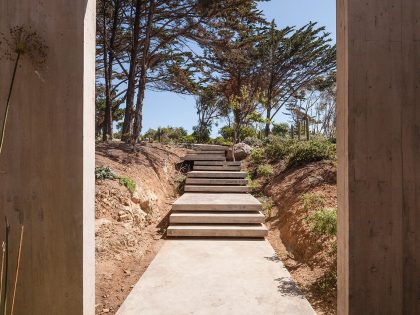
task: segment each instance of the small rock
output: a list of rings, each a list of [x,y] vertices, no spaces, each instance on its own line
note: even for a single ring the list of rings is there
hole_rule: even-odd
[[[108,313],[111,311],[107,308],[106,308],[101,311],[104,313]]]

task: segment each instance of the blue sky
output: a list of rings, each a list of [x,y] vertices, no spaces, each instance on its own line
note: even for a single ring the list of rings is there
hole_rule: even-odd
[[[336,35],[335,23],[336,19],[336,0],[273,0],[268,2],[264,2],[259,5],[260,8],[269,20],[275,19],[278,27],[291,26],[302,26],[311,21],[318,22],[320,26],[325,26],[327,31],[331,33],[332,37],[335,41]],[[160,126],[169,126],[183,127],[189,131],[191,131],[197,120],[195,108],[195,99],[191,96],[176,95],[175,93],[146,91],[144,106],[143,127],[143,132],[151,128],[156,128]],[[286,121],[287,119],[283,116],[278,116],[277,121]],[[217,126],[213,131],[213,136],[217,136]]]

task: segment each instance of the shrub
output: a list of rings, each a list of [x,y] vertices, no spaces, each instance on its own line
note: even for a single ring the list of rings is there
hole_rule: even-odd
[[[313,162],[325,160],[334,160],[336,155],[336,146],[328,141],[326,140],[311,140],[309,141],[299,141],[294,144],[291,148],[289,156],[288,167],[293,166],[302,165]]]
[[[246,178],[248,182],[247,186],[250,190],[252,192],[256,192],[260,190],[261,189],[261,185],[256,181],[252,180],[251,176],[249,174]]]
[[[253,165],[256,166],[257,166],[264,162],[265,158],[265,154],[263,149],[257,148],[251,151],[250,157]]]
[[[257,171],[257,175],[262,176],[266,178],[268,178],[272,176],[274,172],[272,166],[267,164],[262,165],[258,166]]]
[[[135,183],[131,178],[125,177],[119,177],[119,183],[124,186],[132,193],[134,192],[136,188],[136,184]]]
[[[305,210],[309,212],[310,211],[317,211],[325,207],[325,199],[322,195],[314,193],[307,193],[302,196],[301,199],[303,203],[304,207]]]
[[[180,142],[182,143],[191,144],[196,142],[196,140],[194,136],[195,135],[186,135],[188,136],[184,136],[180,138]]]
[[[289,132],[289,125],[286,123],[281,123],[279,124],[273,123],[272,132],[273,134],[281,137],[285,137]]]
[[[117,177],[109,167],[108,167],[100,166],[102,167],[97,167],[95,170],[95,176],[97,180],[103,180],[108,179],[113,180],[117,178]]]
[[[245,143],[253,147],[261,147],[263,145],[263,141],[255,137],[247,137],[242,141]]]
[[[273,160],[279,160],[286,159],[290,153],[294,144],[295,144],[295,141],[291,139],[283,139],[276,137],[272,137],[267,145],[266,149],[266,153],[267,157]]]
[[[233,142],[231,141],[229,141],[222,137],[218,137],[210,141],[211,144],[222,145],[232,146],[233,144]]]
[[[335,236],[337,232],[337,208],[324,208],[317,211],[313,214],[309,216],[307,220],[312,231],[318,235]]]

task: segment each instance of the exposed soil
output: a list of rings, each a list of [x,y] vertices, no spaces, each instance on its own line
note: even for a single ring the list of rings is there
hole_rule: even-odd
[[[132,193],[117,180],[97,180],[96,187],[96,314],[114,314],[157,253],[161,245],[160,241],[167,226],[167,217],[172,203],[177,197],[176,187],[178,178],[182,176],[176,169],[176,165],[181,162],[180,157],[186,154],[184,149],[160,144],[145,144],[137,147],[137,152],[133,152],[132,147],[119,142],[97,144],[96,150],[96,167],[104,166],[110,167],[116,175],[131,178],[136,184],[136,190]]]
[[[262,187],[260,192],[267,203],[266,196],[272,200],[273,206],[270,210],[266,210],[266,224],[269,229],[268,239],[303,292],[318,314],[336,314],[336,237],[319,236],[310,230],[307,218],[311,213],[305,210],[303,205],[302,196],[307,193],[317,193],[324,197],[327,207],[337,207],[336,174],[336,166],[331,162],[315,162],[299,168],[286,169],[284,161],[273,164],[274,175],[270,180],[258,179]]]

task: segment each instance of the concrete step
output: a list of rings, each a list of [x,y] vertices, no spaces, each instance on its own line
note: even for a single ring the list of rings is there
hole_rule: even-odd
[[[170,237],[232,237],[255,238],[261,238],[267,236],[268,232],[267,228],[262,224],[254,224],[250,225],[171,225],[168,227],[167,234]]]
[[[247,185],[247,180],[243,179],[221,179],[201,178],[187,178],[186,180],[186,184],[191,185],[191,184],[196,185],[223,185],[221,186],[228,185],[238,185],[243,186]]]
[[[228,151],[229,148],[226,146],[217,145],[199,144],[194,144],[196,145],[192,145],[192,147],[194,150],[211,151],[216,151],[214,150],[221,151]]]
[[[196,161],[195,163],[194,161],[194,166],[241,166],[241,162],[223,161]]]
[[[204,171],[206,170],[211,171],[240,171],[242,167],[238,166],[195,166],[194,164],[193,170]]]
[[[182,158],[185,161],[225,161],[226,159],[225,155],[219,154],[189,154]]]
[[[254,224],[263,223],[265,219],[264,215],[260,212],[175,212],[170,215],[170,224]]]
[[[247,176],[247,172],[228,171],[190,171],[192,172],[188,172],[187,177],[190,178],[244,178]]]
[[[248,211],[261,211],[261,203],[256,198],[249,194],[222,193],[184,193],[173,205],[171,210],[176,211],[237,211],[241,212]]]
[[[247,193],[248,191],[248,187],[246,186],[215,186],[195,185],[185,185],[184,190],[186,192],[216,192],[225,193],[223,192],[230,193]]]
[[[189,150],[188,149],[187,154],[216,154],[225,155],[225,151],[210,151],[194,150]]]

